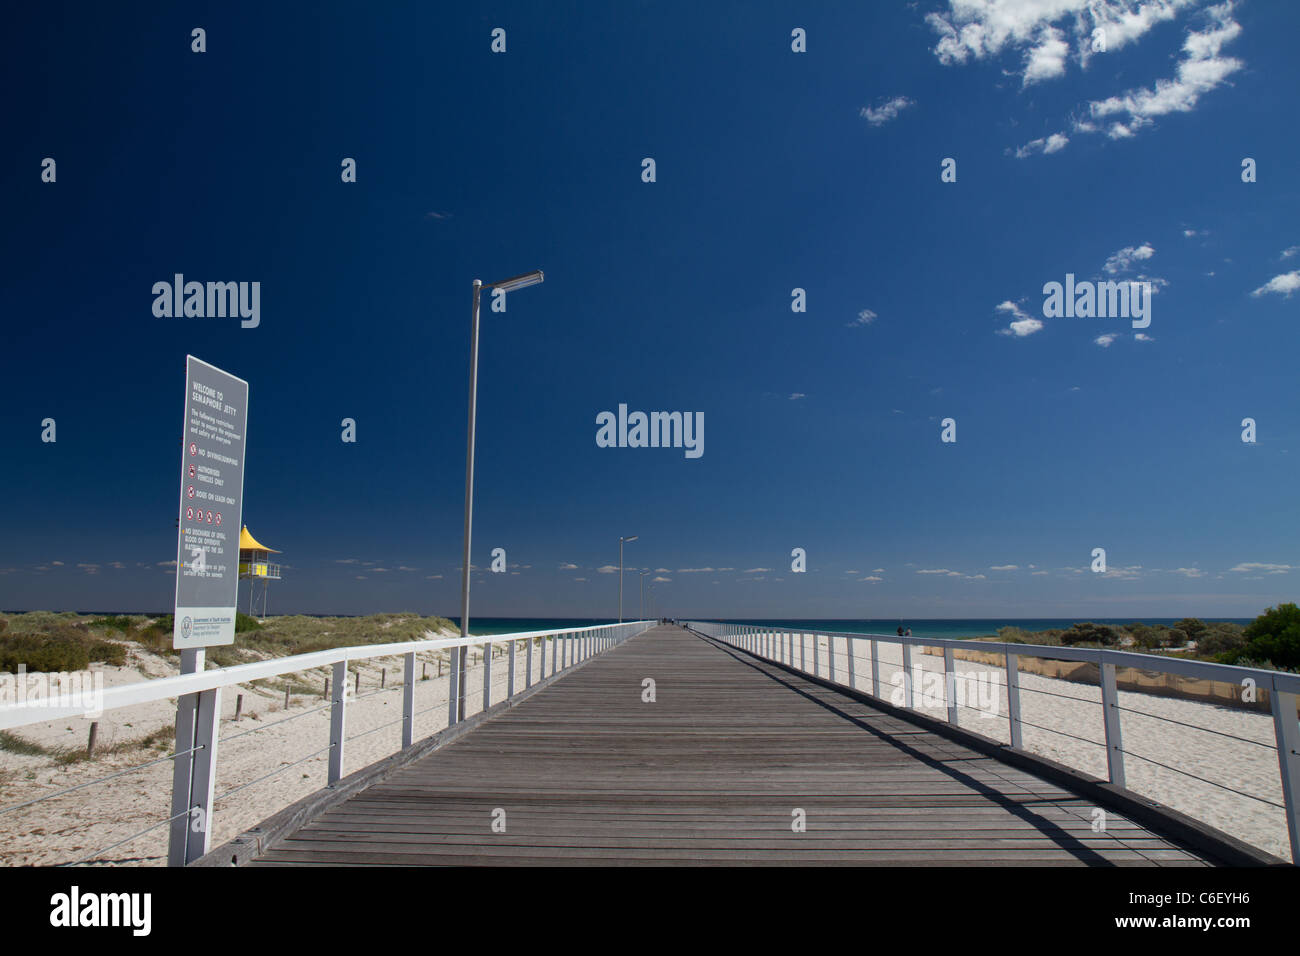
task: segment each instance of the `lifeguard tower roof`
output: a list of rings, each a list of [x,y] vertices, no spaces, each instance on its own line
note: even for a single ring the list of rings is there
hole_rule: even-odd
[[[271,549],[260,543],[251,535],[246,526],[244,526],[241,531],[239,545],[240,551],[260,551],[272,553],[282,553],[275,549]]]

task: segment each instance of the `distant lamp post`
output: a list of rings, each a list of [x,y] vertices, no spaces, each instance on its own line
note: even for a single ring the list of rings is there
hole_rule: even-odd
[[[641,571],[639,575],[640,579],[640,619],[645,620],[645,589],[644,591],[645,576],[651,572],[648,571]]]
[[[625,542],[637,541],[638,535],[620,537],[619,590],[619,623],[623,622],[623,547]]]
[[[476,278],[473,283],[471,349],[470,361],[466,482],[464,520],[460,630],[462,639],[469,636],[470,559],[475,445],[476,395],[480,307],[480,293],[484,283]],[[456,661],[452,669],[457,678],[457,687],[454,695],[456,720],[464,720],[465,677],[466,673],[466,653],[464,648],[454,649]],[[507,279],[486,284],[488,288],[508,293],[543,282],[544,276],[540,269]]]

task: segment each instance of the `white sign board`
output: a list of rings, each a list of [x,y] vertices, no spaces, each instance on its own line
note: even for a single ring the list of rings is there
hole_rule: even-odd
[[[186,396],[181,463],[180,499],[174,628],[174,648],[183,649],[234,643],[238,581],[248,383],[192,356],[187,356]]]

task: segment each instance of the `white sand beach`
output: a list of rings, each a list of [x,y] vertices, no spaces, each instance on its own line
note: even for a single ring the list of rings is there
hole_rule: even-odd
[[[54,865],[91,857],[96,864],[164,865],[169,829],[164,825],[103,853],[98,852],[166,820],[170,812],[172,741],[163,749],[130,748],[59,767],[51,757],[0,750],[0,865]],[[216,793],[230,795],[215,802],[212,843],[214,848],[326,784],[330,714],[323,692],[324,669],[292,675],[301,684],[318,688],[314,694],[294,694],[286,711],[283,689],[241,686],[223,690]],[[401,734],[402,658],[394,657],[362,662],[360,695],[347,704],[345,774],[354,772],[399,750]],[[175,726],[175,700],[110,711],[99,717],[99,751]],[[438,657],[448,672],[444,653],[419,654],[430,678],[416,681],[415,739],[420,739],[447,727],[447,678],[438,678]],[[27,726],[14,733],[46,747],[85,748],[90,720],[79,717]],[[126,667],[96,667],[108,686],[177,673],[174,665],[146,652],[133,651]],[[468,717],[482,710],[482,664],[473,664],[473,650],[467,681],[466,713]],[[49,794],[93,781],[152,761],[153,765],[18,809],[8,809]],[[508,679],[505,656],[493,660],[493,702],[504,698]],[[521,650],[517,659],[516,687],[523,687],[525,664]],[[244,695],[241,718],[235,721],[236,696]],[[387,668],[387,687],[379,689],[382,669]],[[534,650],[533,673],[537,681],[538,659]],[[429,633],[430,639],[454,635]]]

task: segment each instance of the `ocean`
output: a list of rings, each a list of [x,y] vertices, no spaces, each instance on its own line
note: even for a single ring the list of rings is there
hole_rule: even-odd
[[[1019,627],[1027,631],[1069,628],[1074,623],[1089,620],[1098,624],[1121,625],[1138,622],[1150,625],[1173,625],[1180,618],[1073,618],[1039,619],[996,618],[992,619],[900,619],[851,620],[777,619],[728,619],[731,623],[755,625],[766,624],[784,628],[894,635],[898,627],[911,628],[914,637],[959,639],[996,635],[999,628],[1006,626]],[[532,618],[471,618],[470,632],[477,635],[493,635],[516,631],[573,628],[610,623],[607,619]],[[1215,617],[1203,619],[1207,621],[1226,621],[1246,625],[1252,618],[1235,618]]]

